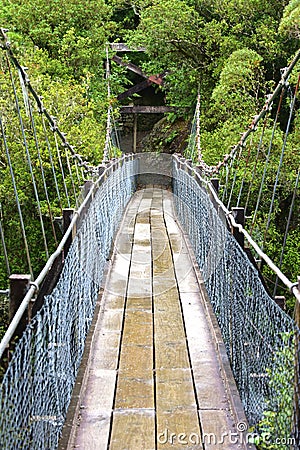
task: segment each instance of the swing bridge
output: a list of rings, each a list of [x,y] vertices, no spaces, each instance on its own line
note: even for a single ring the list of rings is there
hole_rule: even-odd
[[[98,167],[90,164],[78,154],[45,106],[26,70],[14,55],[4,30],[1,30],[1,84],[6,88],[1,92],[0,135],[0,170],[11,182],[0,203],[0,261],[9,276],[9,288],[0,291],[3,304],[10,299],[10,323],[0,345],[2,364],[0,427],[0,444],[2,449],[175,449],[188,448],[211,449],[250,449],[263,442],[283,448],[300,448],[299,358],[300,283],[282,274],[286,246],[296,220],[300,161],[289,162],[292,189],[281,242],[277,242],[279,257],[277,266],[265,253],[279,190],[283,188],[281,175],[297,111],[298,80],[293,87],[289,82],[300,54],[282,72],[279,83],[238,143],[216,166],[206,165],[201,154],[199,121],[200,105],[198,101],[185,155],[147,154],[123,154],[117,159],[115,152],[117,141],[113,126],[113,111],[109,108],[103,161]],[[25,260],[26,275],[16,275],[9,248]],[[286,313],[283,294],[296,304],[294,315]],[[27,212],[29,191],[34,195],[34,217]],[[274,280],[272,293],[262,275],[263,269]],[[34,220],[37,243],[29,240],[30,224]],[[41,244],[38,262],[30,250]],[[271,157],[277,151],[277,167],[270,168]],[[271,417],[274,423],[264,435],[264,425]],[[259,219],[263,203],[266,210],[265,224]],[[39,274],[35,274],[42,261],[45,266]]]

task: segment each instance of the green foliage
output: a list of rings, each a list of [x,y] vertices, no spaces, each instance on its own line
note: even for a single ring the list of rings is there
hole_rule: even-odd
[[[110,21],[111,8],[107,6],[103,0],[91,0],[85,3],[74,0],[29,0],[25,2],[21,0],[12,0],[8,2],[3,2],[3,7],[6,25],[25,38],[31,40],[35,47],[46,51],[51,59],[56,61],[68,73],[77,77],[81,76],[85,69],[96,69],[102,56],[103,46],[106,42],[113,25]]]
[[[293,412],[294,358],[294,347],[293,342],[294,338],[293,331],[283,336],[283,341],[284,347],[275,353],[273,367],[266,370],[269,377],[269,387],[272,392],[276,394],[276,404],[269,401],[265,412],[262,419],[257,426],[256,429],[260,437],[254,442],[259,450],[286,450],[287,446],[286,442],[291,436],[291,428]],[[282,444],[275,443],[277,439],[281,440]]]
[[[244,103],[247,99],[249,97],[255,101],[259,95],[259,89],[262,78],[261,62],[262,58],[258,53],[249,49],[245,48],[233,52],[228,59],[220,75],[219,82],[216,86],[212,94],[212,99],[218,102],[228,103],[229,101],[228,110],[235,106],[235,110],[240,107],[243,107]]]
[[[285,8],[281,22],[280,21],[279,31],[284,37],[300,38],[300,0],[292,0]]]

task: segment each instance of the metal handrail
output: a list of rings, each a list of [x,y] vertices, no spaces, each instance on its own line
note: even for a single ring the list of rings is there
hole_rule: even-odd
[[[60,243],[54,253],[49,258],[46,264],[36,279],[31,283],[30,287],[21,303],[8,328],[0,343],[0,359],[11,340],[15,332],[17,327],[34,295],[38,290],[52,266],[55,260],[61,253],[67,241],[72,234],[74,227],[88,203],[101,183],[106,177],[108,170],[111,170],[121,160],[125,160],[131,158],[131,155],[124,155],[119,159],[108,163],[99,177],[91,186],[84,200],[78,210],[74,212],[74,214],[70,224]]]
[[[229,211],[219,198],[211,182],[211,181],[204,179],[196,168],[192,165],[190,161],[185,160],[180,161],[179,157],[175,154],[174,157],[178,163],[182,164],[189,168],[200,181],[205,184],[213,197],[215,201],[230,221],[231,225],[244,235],[249,244],[252,246],[255,251],[266,263],[295,297],[300,305],[300,296],[299,283],[290,281],[281,271],[271,259],[264,253],[256,242],[252,238],[242,225],[237,223],[231,211]]]

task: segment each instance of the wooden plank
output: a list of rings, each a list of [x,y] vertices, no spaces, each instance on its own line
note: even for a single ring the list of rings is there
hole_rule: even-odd
[[[153,370],[153,349],[152,345],[147,346],[145,345],[129,345],[131,344],[123,346],[120,358],[119,370],[135,372],[136,376],[137,375],[143,376],[143,371]]]
[[[155,363],[156,369],[165,368],[174,368],[172,369],[181,368],[189,368],[190,366],[187,351],[187,347],[186,340],[179,341],[164,341],[156,342],[155,347],[156,350],[155,355]]]
[[[203,450],[202,442],[202,438],[196,411],[193,408],[192,410],[174,411],[171,413],[166,412],[158,416],[157,427],[157,450],[180,450],[186,449],[193,450]]]
[[[110,59],[118,64],[129,69],[130,71],[134,72],[144,78],[148,78],[147,77],[139,67],[132,63],[131,62],[123,61],[122,58],[118,57],[119,56],[115,55]]]
[[[199,410],[203,436],[202,438],[205,450],[228,450],[244,448],[243,443],[243,437],[238,432],[234,426],[229,411],[219,410]]]
[[[195,446],[193,443],[189,442],[189,437],[193,435],[197,435],[197,441],[201,442],[201,435],[197,410],[193,388],[191,373],[190,369],[164,369],[156,371],[156,380],[157,392],[156,397],[157,413],[158,449],[191,448],[203,448],[200,444]],[[187,441],[184,446],[180,446],[180,442],[183,438],[185,434]]]
[[[166,315],[172,312],[172,314],[176,314],[180,315],[181,311],[179,300],[179,296],[178,289],[176,284],[174,284],[172,288],[166,291],[160,292],[162,293],[156,294],[154,292],[154,303],[155,313],[157,312],[161,312],[166,311]]]
[[[128,293],[129,297],[139,298],[147,298],[152,295],[152,290],[151,283],[145,283],[143,279],[141,278],[130,278],[128,282]]]
[[[124,313],[123,308],[125,299],[130,261],[128,256],[131,252],[132,242],[126,246],[126,254],[119,253],[116,245],[112,258],[111,270],[107,279],[98,318],[91,351],[89,365],[87,369],[86,382],[82,402],[81,412],[78,422],[74,444],[74,448],[86,448],[90,450],[102,448],[107,448],[109,437],[111,415],[114,399],[118,362],[120,339]],[[130,216],[136,214],[141,198],[140,194],[137,194],[127,209],[127,215],[123,223],[125,227],[131,224]]]
[[[82,402],[78,421],[79,425],[77,431],[74,448],[82,448],[93,449],[106,448],[109,436],[111,408],[112,410],[116,372],[113,370],[90,370],[88,382]]]
[[[153,335],[151,263],[149,209],[152,199],[142,197],[136,218],[128,286],[119,365],[110,444],[110,449],[148,448],[155,449],[155,441],[154,432],[155,428],[154,419],[154,385],[153,362]]]
[[[154,388],[153,371],[143,369],[142,374],[138,374],[134,371],[129,370],[123,371],[119,371],[118,380],[118,385],[114,407],[116,409],[136,409],[141,408],[154,409]]]
[[[176,109],[175,107],[167,106],[152,106],[137,105],[133,106],[122,106],[120,109],[121,114],[142,114],[140,113],[149,114],[162,114],[170,112],[174,112]]]
[[[93,352],[91,356],[91,364],[92,370],[107,369],[111,369],[116,370],[118,363],[119,346],[120,340],[120,332],[108,332],[101,328],[101,332],[99,331],[95,337],[95,341],[93,347]]]
[[[184,432],[189,433],[196,432],[200,435],[195,395],[191,374],[184,327],[182,317],[178,291],[173,265],[171,250],[165,226],[163,212],[151,209],[151,218],[153,269],[154,315],[155,343],[156,393],[157,425],[158,434],[161,429],[161,436],[165,433],[172,433],[177,436]],[[168,440],[162,445],[158,440],[158,448],[177,448],[178,444]],[[162,191],[156,193],[155,206],[160,208],[162,204]]]
[[[237,414],[231,399],[233,390],[226,379],[224,366],[220,362],[221,358],[215,350],[220,348],[221,341],[217,343],[215,333],[211,325],[217,320],[211,316],[211,308],[206,304],[207,300],[202,290],[203,282],[189,243],[183,241],[183,253],[174,258],[176,275],[179,283],[179,289],[183,314],[186,328],[187,338],[199,408],[200,418],[203,435],[204,447],[208,450],[217,449],[246,448],[243,443],[230,440],[229,436],[236,438],[236,428],[235,424],[239,421],[243,422],[243,414]],[[170,239],[172,248],[177,246],[176,241],[176,231],[172,222],[172,206],[169,200],[169,193],[164,193],[164,205],[169,213],[166,222],[168,233],[172,233],[175,239]],[[187,267],[192,269],[187,271]]]
[[[127,44],[123,43],[111,43],[109,44],[111,49],[117,52],[145,52],[147,48],[139,46],[134,48],[133,47],[129,47]]]
[[[155,336],[156,356],[160,353],[164,353],[165,349],[165,345],[168,343],[178,343],[182,342],[186,339],[185,332],[182,320],[179,319],[177,313],[173,314],[172,312],[167,311],[162,313],[157,311],[155,314],[155,325],[154,323],[155,331]],[[187,356],[184,360],[188,360]]]
[[[169,291],[177,285],[176,281],[174,278],[173,274],[169,275],[170,274],[166,273],[161,275],[156,275],[153,279],[153,294],[156,295],[160,295]]]
[[[157,392],[156,396],[157,406],[157,412],[158,416],[162,412],[173,412],[186,409],[194,409],[197,416],[196,403],[192,380],[191,369],[183,369],[179,368],[175,369],[166,369],[156,369],[156,382]]]
[[[147,450],[155,450],[155,415],[153,410],[121,410],[113,412],[113,423],[111,440],[109,450],[136,450],[140,449]],[[98,447],[99,450],[102,447]]]
[[[144,297],[146,296],[137,297],[129,296],[127,299],[127,303],[126,307],[127,311],[132,310],[130,309],[135,310],[152,311],[152,298],[149,296]]]
[[[118,309],[120,310],[124,308],[125,296],[121,295],[119,295],[116,293],[106,292],[105,297],[103,300],[105,303],[105,308],[106,310],[110,309],[111,310]]]
[[[103,333],[108,332],[120,332],[120,331],[122,327],[123,316],[124,312],[123,309],[117,310],[119,309],[115,309],[109,310],[111,309],[107,310],[106,310],[102,317],[101,324],[101,329]]]
[[[130,311],[126,313],[122,340],[122,344],[128,345],[129,344],[144,346],[142,345],[148,346],[152,344],[153,332],[152,314],[151,311],[130,310]]]
[[[129,233],[129,232],[128,228],[126,232],[124,232],[120,233],[119,236],[118,240],[115,243],[115,248],[117,253],[129,255],[131,251],[132,245],[133,234]]]
[[[120,101],[137,93],[145,89],[151,85],[153,83],[148,79],[145,80],[137,84],[130,88],[126,91],[118,95],[117,98]]]

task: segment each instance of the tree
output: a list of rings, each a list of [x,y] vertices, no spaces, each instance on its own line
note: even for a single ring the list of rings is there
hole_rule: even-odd
[[[281,20],[279,28],[279,32],[284,36],[288,38],[295,38],[300,39],[300,0],[291,0],[284,10],[283,16]]]

